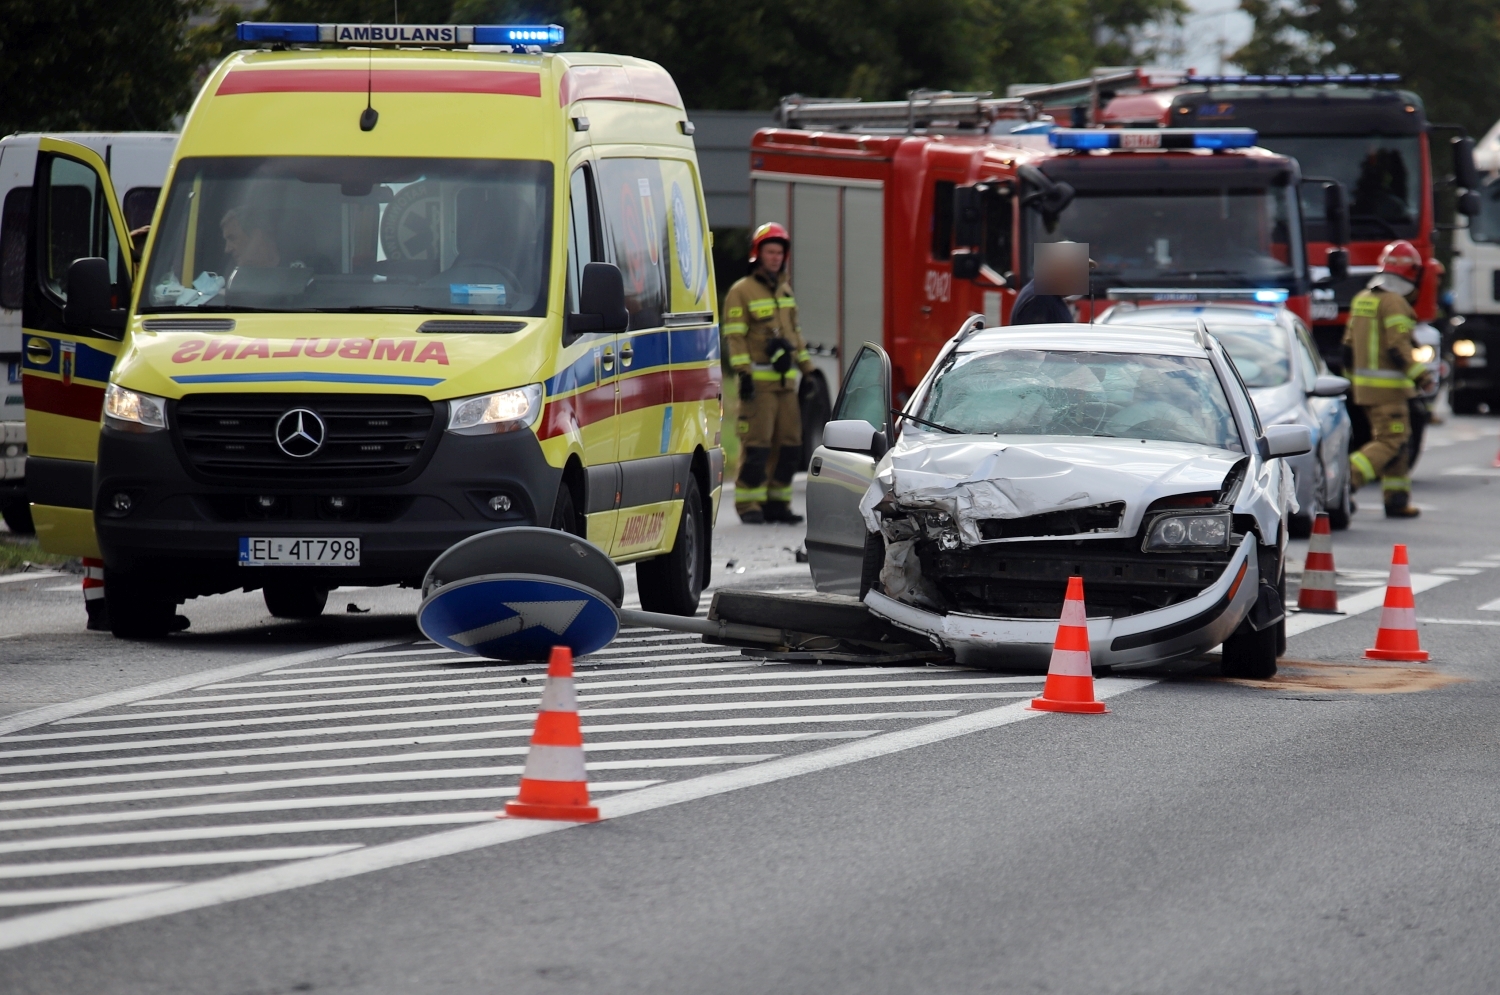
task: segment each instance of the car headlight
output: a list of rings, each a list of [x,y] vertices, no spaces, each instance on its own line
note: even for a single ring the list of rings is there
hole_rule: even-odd
[[[1461,358],[1469,358],[1478,354],[1477,344],[1473,340],[1465,339],[1458,339],[1453,342],[1452,349],[1454,356]]]
[[[1153,524],[1147,537],[1144,548],[1148,551],[1173,550],[1192,547],[1203,548],[1209,547],[1222,548],[1227,546],[1230,533],[1230,515],[1226,513],[1211,514],[1171,515],[1159,517]]]
[[[135,432],[151,432],[167,428],[165,399],[121,387],[110,383],[105,390],[104,411],[110,427]]]
[[[1425,364],[1431,362],[1435,354],[1434,346],[1428,345],[1418,345],[1412,349],[1412,359],[1414,363],[1420,363]]]
[[[541,384],[532,384],[523,387],[451,401],[448,431],[459,434],[476,435],[508,432],[530,427],[536,420],[542,408],[543,389]]]

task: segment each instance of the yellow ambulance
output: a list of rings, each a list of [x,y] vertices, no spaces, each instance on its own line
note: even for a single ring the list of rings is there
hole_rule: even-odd
[[[189,597],[260,588],[274,616],[315,617],[336,585],[418,585],[432,559],[461,538],[499,527],[541,524],[587,537],[622,563],[635,562],[644,609],[692,615],[709,574],[711,530],[721,491],[719,336],[704,203],[689,122],[676,86],[661,66],[624,56],[543,51],[562,42],[557,26],[242,24],[239,38],[265,47],[230,55],[208,79],[188,116],[142,253],[135,259],[105,161],[82,145],[46,138],[39,145],[23,307],[23,377],[30,444],[28,479],[37,534],[48,551],[104,558],[110,625],[119,637],[157,637],[181,625],[175,607]]]

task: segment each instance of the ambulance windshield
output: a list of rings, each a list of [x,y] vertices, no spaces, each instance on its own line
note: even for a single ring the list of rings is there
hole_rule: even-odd
[[[1300,239],[1288,219],[1296,216],[1293,197],[1285,186],[1265,188],[1081,189],[1049,233],[1038,212],[1027,211],[1033,240],[1044,242],[1067,240],[1088,243],[1097,266],[1094,276],[1097,291],[1121,286],[1288,287],[1302,271]]]
[[[236,157],[183,159],[178,165],[153,247],[140,308],[141,312],[204,311],[481,313],[540,316],[546,313],[550,245],[553,167],[547,162],[359,157]]]

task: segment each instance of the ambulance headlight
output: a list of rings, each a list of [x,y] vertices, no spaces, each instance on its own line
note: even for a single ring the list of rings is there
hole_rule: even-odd
[[[1230,532],[1230,517],[1228,513],[1215,514],[1172,515],[1160,517],[1153,523],[1145,544],[1146,551],[1161,551],[1191,547],[1226,547]]]
[[[1412,353],[1412,358],[1414,363],[1420,363],[1424,364],[1429,363],[1433,360],[1435,353],[1433,346],[1429,345],[1420,345],[1413,348]]]
[[[111,383],[107,387],[104,402],[104,410],[108,426],[121,430],[137,432],[150,432],[166,428],[166,402],[163,398],[130,390]]]
[[[466,435],[478,435],[508,432],[530,427],[536,420],[542,408],[543,389],[541,384],[532,384],[523,387],[451,401],[448,431]]]

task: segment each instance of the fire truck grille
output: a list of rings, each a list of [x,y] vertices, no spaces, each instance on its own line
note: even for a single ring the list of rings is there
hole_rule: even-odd
[[[172,416],[172,430],[190,467],[206,479],[239,482],[387,479],[406,475],[435,443],[434,405],[424,398],[398,395],[189,395],[176,404]],[[285,446],[278,442],[278,424],[284,437],[298,426],[282,417],[301,408],[318,418],[302,417],[304,434]]]

